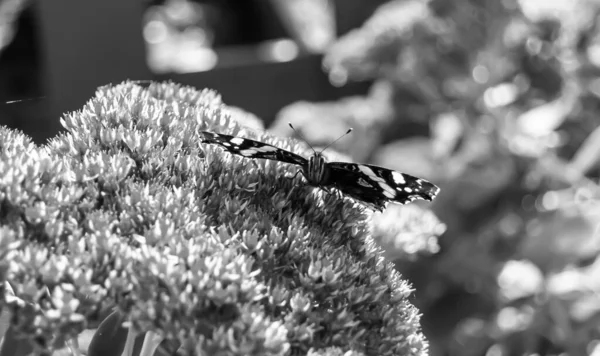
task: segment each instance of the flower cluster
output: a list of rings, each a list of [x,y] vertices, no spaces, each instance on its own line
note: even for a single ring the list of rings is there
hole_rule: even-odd
[[[200,130],[257,136],[236,122],[214,91],[198,91],[173,84],[161,84],[143,88],[132,83],[99,88],[95,96],[79,111],[68,114],[61,120],[66,132],[38,147],[22,134],[0,127],[0,296],[0,337],[5,336],[0,355],[34,352],[46,354],[69,345],[86,329],[97,328],[88,350],[89,355],[119,355],[133,348],[133,337],[146,332],[145,349],[200,355],[276,355],[297,354],[332,355],[424,355],[428,346],[419,329],[419,313],[407,300],[412,291],[390,264],[385,262],[369,233],[369,213],[352,201],[283,179],[290,167],[271,161],[243,160],[201,143]],[[299,153],[304,147],[294,142],[263,135],[261,139]]]

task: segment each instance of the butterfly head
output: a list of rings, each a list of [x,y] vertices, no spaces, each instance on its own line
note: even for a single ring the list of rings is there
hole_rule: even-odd
[[[305,166],[304,171],[306,177],[309,182],[314,185],[326,185],[327,180],[328,182],[329,173],[326,160],[322,153],[315,153],[309,157],[306,167]]]
[[[327,165],[327,162],[322,152],[330,146],[353,131],[351,127],[347,132],[336,139],[323,148],[320,152],[316,151],[293,126],[290,122],[289,126],[307,143],[314,153],[309,159],[305,167],[303,167],[303,171],[304,175],[310,184],[318,186],[325,186],[330,184],[329,178],[330,176],[330,169]]]

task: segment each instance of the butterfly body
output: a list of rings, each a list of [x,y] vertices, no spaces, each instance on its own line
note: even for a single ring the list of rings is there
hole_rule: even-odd
[[[328,186],[332,184],[330,180],[331,173],[326,160],[324,156],[320,153],[316,153],[309,157],[306,165],[301,166],[302,172],[304,176],[307,180],[309,184],[316,186]]]
[[[203,142],[218,145],[230,152],[248,158],[269,159],[300,166],[300,172],[309,184],[330,192],[330,188],[335,188],[341,192],[381,212],[389,201],[404,204],[418,199],[432,201],[439,192],[439,188],[426,180],[409,175],[373,165],[342,162],[328,162],[322,154],[316,152],[308,158],[296,154],[262,142],[233,136],[204,131],[204,137]]]

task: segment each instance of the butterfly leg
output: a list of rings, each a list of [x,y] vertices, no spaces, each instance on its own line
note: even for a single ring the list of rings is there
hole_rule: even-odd
[[[329,194],[331,194],[337,197],[342,198],[343,196],[339,189],[335,189],[335,186],[331,186],[330,185],[326,186],[320,186],[320,188]]]
[[[299,174],[303,176],[306,180],[306,177],[303,171],[301,170],[297,170],[295,174],[291,176],[286,175],[285,178],[290,180],[293,184],[293,181]],[[296,185],[292,184],[292,187],[286,197],[286,200],[289,201],[291,196],[293,192],[296,187]]]
[[[344,198],[344,194],[338,189],[335,189],[335,194],[341,199],[343,199]]]
[[[331,188],[329,187],[324,186],[320,187],[320,188],[329,194],[332,194]]]
[[[306,180],[306,176],[305,176],[303,171],[301,170],[297,170],[295,174],[292,176],[285,176],[285,178],[292,180],[294,180],[300,173]]]
[[[259,165],[256,160],[251,160],[253,161],[250,161],[253,165],[255,169],[259,169],[260,168]]]

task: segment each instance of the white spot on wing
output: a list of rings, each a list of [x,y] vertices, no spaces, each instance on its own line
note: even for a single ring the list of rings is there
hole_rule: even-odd
[[[254,149],[260,152],[273,152],[279,150],[275,147],[269,146],[262,146],[264,147],[260,147],[254,148]]]
[[[235,137],[230,140],[230,142],[237,145],[241,145],[245,140],[243,138]]]
[[[357,183],[362,186],[364,187],[371,188],[372,188],[372,185],[366,181],[362,178],[360,178]]]
[[[358,167],[360,171],[368,176],[372,176],[374,175],[373,171],[369,168],[365,166],[359,165]]]
[[[363,165],[358,165],[358,169],[364,174],[368,176],[370,180],[376,182],[383,191],[383,195],[389,199],[393,199],[396,195],[395,191],[388,185],[384,179],[376,175],[374,171],[368,167]]]
[[[368,167],[363,165],[359,165],[358,167],[361,172],[366,175],[372,180],[377,182],[381,182],[385,183],[385,180],[380,177],[379,177]]]
[[[395,191],[389,185],[384,182],[378,182],[378,184],[383,190],[384,195],[388,196],[391,195],[390,199],[391,198],[395,197]]]
[[[383,193],[387,198],[392,199],[395,197],[395,194],[391,193],[387,190],[384,190]]]
[[[392,171],[392,176],[395,183],[400,184],[405,184],[406,182],[403,175],[402,174],[398,172]]]
[[[258,152],[254,149],[244,149],[246,150],[242,150],[238,152],[243,156],[249,157],[257,153]]]

